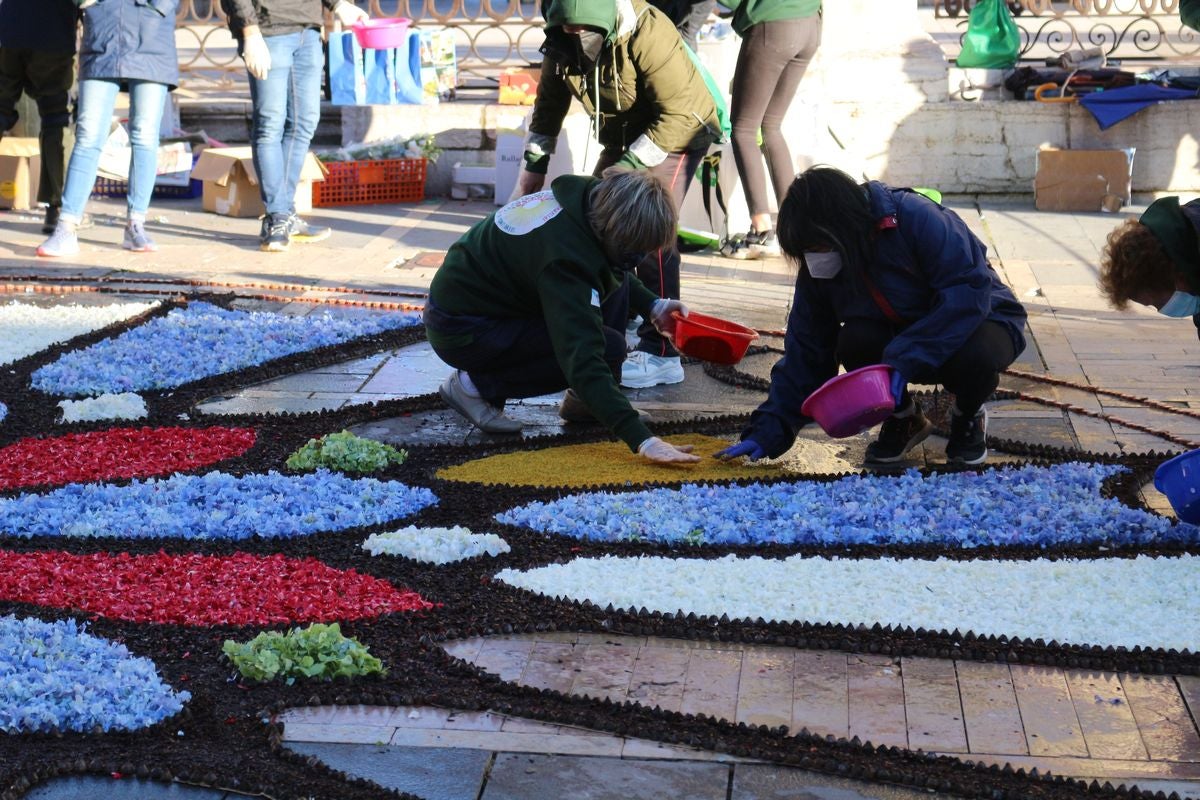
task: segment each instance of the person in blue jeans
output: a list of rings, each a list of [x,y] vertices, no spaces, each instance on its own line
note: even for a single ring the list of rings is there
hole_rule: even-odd
[[[174,36],[178,0],[84,0],[80,4],[83,25],[79,59],[79,79],[75,143],[67,169],[61,212],[52,235],[36,249],[39,256],[49,257],[71,256],[79,252],[77,232],[96,178],[100,155],[109,134],[117,93],[124,90],[130,94],[129,132],[131,148],[127,203],[127,218],[122,247],[135,252],[148,252],[158,249],[144,228],[157,171],[157,157],[162,110],[168,93],[178,84],[178,64]]]
[[[369,15],[347,0],[221,0],[231,32],[237,41],[248,72],[253,109],[251,139],[253,161],[265,210],[259,237],[260,250],[277,253],[287,250],[291,241],[315,242],[329,237],[330,229],[309,225],[295,213],[294,198],[300,174],[319,121],[324,57],[322,47],[323,8],[330,10],[346,28]]]

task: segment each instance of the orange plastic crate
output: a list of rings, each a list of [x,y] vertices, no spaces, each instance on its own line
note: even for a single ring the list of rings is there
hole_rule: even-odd
[[[313,184],[313,205],[319,207],[406,202],[418,202],[423,199],[427,162],[425,158],[404,158],[371,161],[329,162],[324,164],[328,172],[324,180]]]

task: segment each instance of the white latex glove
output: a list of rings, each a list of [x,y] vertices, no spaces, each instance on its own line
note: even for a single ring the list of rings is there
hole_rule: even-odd
[[[664,441],[658,437],[650,437],[641,443],[638,449],[638,454],[653,462],[662,463],[695,463],[701,460],[699,456],[692,454],[693,446],[687,445],[676,447]]]
[[[243,56],[248,72],[254,77],[260,80],[265,80],[271,68],[271,55],[268,47],[261,33],[253,32],[246,35],[243,42]]]
[[[650,316],[650,321],[659,332],[673,338],[676,322],[673,313],[677,312],[680,316],[687,317],[689,313],[688,307],[678,300],[661,298],[652,305]]]
[[[78,4],[79,9],[82,10],[96,4],[97,0],[81,0]]]
[[[369,19],[369,14],[352,3],[343,0],[334,7],[333,12],[334,15],[344,28],[349,28],[359,21],[365,21]]]
[[[519,176],[518,187],[519,196],[523,196],[541,191],[545,184],[546,174],[531,172],[523,168],[522,169]]]

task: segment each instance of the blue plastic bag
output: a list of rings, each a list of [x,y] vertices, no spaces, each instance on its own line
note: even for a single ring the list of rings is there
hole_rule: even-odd
[[[331,102],[336,105],[357,105],[366,103],[366,88],[363,61],[363,51],[352,32],[333,32],[329,34],[328,47],[328,68],[331,92]]]

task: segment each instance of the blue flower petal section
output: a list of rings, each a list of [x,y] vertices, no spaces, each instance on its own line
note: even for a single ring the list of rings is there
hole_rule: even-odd
[[[1101,482],[1124,468],[1108,465],[1072,463],[1060,465],[921,476],[915,469],[897,477],[857,475],[830,482],[807,481],[769,485],[729,486],[691,485],[629,493],[571,495],[549,503],[533,503],[498,514],[497,520],[547,533],[600,541],[634,540],[671,543],[736,545],[774,543],[805,545],[863,545],[930,544],[966,548],[995,545],[1042,546],[1073,544],[1142,544],[1154,542],[1200,542],[1200,528],[1127,507],[1115,499],[1100,497]]]
[[[438,502],[431,490],[367,478],[352,479],[323,469],[309,474],[293,476],[271,472],[238,477],[216,471],[201,475],[177,475],[164,479],[136,480],[127,485],[100,484],[73,484],[45,494],[27,494],[0,500],[0,532],[18,536],[117,537],[245,540],[256,535],[265,538],[287,538],[397,520]]]
[[[132,731],[147,727],[178,713],[191,697],[187,691],[176,692],[162,682],[151,659],[133,656],[124,646],[89,634],[74,619],[47,623],[36,619],[5,616],[0,617],[0,731],[7,733],[36,733],[56,731],[88,732],[94,729]]]
[[[418,325],[419,315],[395,313],[356,318],[317,314],[302,317],[266,312],[249,312],[226,309],[207,303],[194,302],[118,336],[69,353],[33,372],[32,388],[57,396],[77,396],[172,388],[196,380],[253,366],[281,357],[395,329]]]
[[[2,421],[6,418],[8,411],[6,404],[0,401],[0,421]]]

